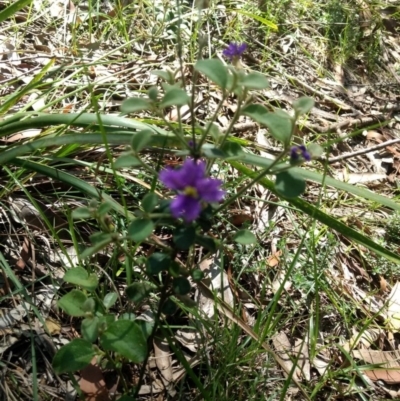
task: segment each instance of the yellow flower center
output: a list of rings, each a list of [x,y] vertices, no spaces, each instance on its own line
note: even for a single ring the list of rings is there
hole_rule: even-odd
[[[195,187],[188,186],[184,189],[183,193],[188,196],[195,198],[199,197],[198,196],[198,193]]]

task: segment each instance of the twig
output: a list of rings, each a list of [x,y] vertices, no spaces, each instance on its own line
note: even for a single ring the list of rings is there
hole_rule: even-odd
[[[330,164],[339,161],[351,158],[381,149],[386,147],[400,142],[400,138],[395,138],[397,139],[390,140],[371,147],[364,149],[359,150],[354,152],[348,153],[343,154],[338,156],[326,159],[321,157],[320,160],[325,161],[326,161]]]
[[[318,133],[325,133],[337,131],[337,130],[351,127],[355,127],[360,128],[368,125],[372,123],[380,122],[384,121],[389,118],[383,114],[380,115],[364,117],[357,118],[351,119],[334,124],[327,127],[322,127],[318,125],[305,123],[304,125],[307,129],[312,130]]]

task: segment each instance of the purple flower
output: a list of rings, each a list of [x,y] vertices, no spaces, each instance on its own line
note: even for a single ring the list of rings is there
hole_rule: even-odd
[[[247,49],[247,44],[245,43],[240,44],[236,43],[230,43],[228,47],[223,51],[223,55],[229,59],[231,61],[235,59],[239,59]]]
[[[301,146],[295,146],[291,148],[290,155],[290,159],[293,161],[298,161],[300,157],[307,161],[309,161],[311,160],[311,156],[307,149],[304,145],[299,145]]]
[[[206,163],[203,161],[197,161],[193,159],[187,158],[181,168],[176,170],[169,168],[162,170],[159,175],[159,178],[164,185],[178,193],[177,197],[173,199],[170,205],[171,212],[174,218],[178,218],[182,217],[186,222],[190,222],[196,219],[200,215],[202,207],[202,202],[220,202],[226,193],[220,189],[222,183],[220,180],[212,178],[206,176]]]

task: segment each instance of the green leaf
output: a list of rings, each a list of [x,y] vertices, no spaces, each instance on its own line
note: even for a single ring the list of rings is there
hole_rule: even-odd
[[[167,315],[171,315],[175,313],[177,311],[178,307],[174,301],[170,298],[168,298],[162,306],[162,313],[163,313]]]
[[[154,321],[147,321],[140,319],[136,319],[135,322],[140,326],[143,333],[146,339],[150,336],[153,330],[154,326]]]
[[[159,202],[159,197],[155,193],[151,192],[147,194],[146,194],[142,200],[142,206],[145,212],[150,213],[153,211],[158,204]]]
[[[106,330],[109,326],[111,324],[116,320],[116,318],[114,314],[105,314],[107,315],[99,316],[99,330],[103,331],[102,332]]]
[[[213,82],[215,83],[223,89],[227,88],[228,76],[228,69],[220,60],[216,59],[207,59],[205,60],[201,60],[197,61],[194,68],[203,74]]]
[[[181,227],[176,229],[173,235],[173,240],[178,249],[185,250],[189,249],[194,243],[195,241],[196,234],[196,230],[195,228],[190,226],[191,227]]]
[[[111,308],[115,303],[117,301],[118,297],[117,293],[113,292],[111,292],[106,294],[103,300],[103,304],[104,306],[107,310]]]
[[[122,356],[135,363],[140,363],[145,360],[147,353],[147,342],[140,326],[135,322],[127,320],[118,320],[110,325],[106,331],[100,336],[100,343],[104,350],[117,352]]]
[[[59,349],[55,356],[53,360],[53,368],[57,374],[66,373],[73,373],[84,368],[89,365],[91,361],[96,354],[91,343],[83,339],[78,338],[73,340]]]
[[[93,215],[91,211],[88,207],[80,207],[72,211],[72,218],[77,220],[80,219],[87,219],[93,217]]]
[[[248,89],[253,90],[260,90],[265,89],[269,87],[269,83],[267,79],[263,74],[256,72],[251,72],[243,77],[240,82],[240,85],[242,85]]]
[[[228,157],[236,157],[244,153],[244,151],[242,147],[238,143],[234,142],[227,141],[223,146],[221,149]]]
[[[294,198],[299,196],[304,193],[306,188],[306,181],[291,171],[291,170],[276,174],[275,188],[278,193],[283,196],[287,198]]]
[[[150,219],[142,218],[138,218],[135,220],[129,225],[128,230],[128,234],[129,238],[135,242],[140,242],[144,240],[149,237],[152,233],[155,227],[154,228],[154,224]]]
[[[191,274],[193,281],[198,282],[196,281],[200,281],[204,279],[205,275],[203,271],[199,269],[196,269],[192,271]]]
[[[160,108],[165,108],[171,106],[181,106],[186,105],[190,103],[190,98],[188,94],[182,89],[174,87],[170,87],[172,88],[168,89],[163,98],[160,104]]]
[[[92,291],[96,289],[98,284],[98,280],[97,275],[93,273],[89,274],[83,267],[75,267],[77,268],[72,268],[67,271],[64,276],[64,281],[73,284],[80,286],[88,291]]]
[[[269,20],[257,14],[246,11],[241,8],[227,8],[226,12],[231,12],[236,14],[240,14],[246,16],[259,22],[269,28],[276,31],[278,30],[278,26],[276,24]]]
[[[316,159],[320,157],[324,154],[324,150],[321,146],[316,143],[311,143],[307,146],[307,150],[310,154],[312,159]]]
[[[103,249],[109,244],[113,241],[113,235],[111,234],[105,234],[105,239],[102,241],[97,242],[92,246],[87,248],[79,255],[81,259],[84,259],[90,257],[95,254],[99,252]]]
[[[159,92],[157,87],[155,86],[153,86],[148,89],[147,94],[150,100],[154,102],[156,102],[158,100],[158,96]]]
[[[267,111],[266,107],[259,105],[255,104],[247,106],[243,110],[243,114],[248,116],[260,124],[268,127],[271,135],[277,140],[281,142],[286,146],[290,143],[290,138],[291,140],[293,126],[292,123],[292,118],[286,113],[282,111],[277,111],[272,113]]]
[[[244,245],[248,245],[252,244],[257,243],[257,238],[251,231],[244,229],[241,230],[237,231],[234,236],[234,240],[238,243]]]
[[[97,214],[100,216],[103,216],[107,214],[112,208],[112,204],[109,202],[102,202],[98,208],[97,210]]]
[[[182,272],[182,268],[181,268],[180,264],[175,261],[172,261],[168,269],[168,273],[173,277],[178,277],[180,276]]]
[[[313,99],[309,97],[300,97],[300,98],[293,102],[293,107],[298,115],[300,115],[308,113],[314,107],[315,103],[314,99]]]
[[[82,321],[81,326],[81,333],[83,338],[87,341],[91,343],[93,343],[97,340],[99,333],[99,318],[95,316],[95,317],[86,318]]]
[[[155,285],[149,282],[137,282],[128,286],[125,290],[126,294],[130,301],[131,301],[135,303],[139,303],[147,297],[148,297],[150,293],[154,291],[157,287]]]
[[[69,315],[77,317],[84,316],[86,312],[81,308],[87,299],[87,297],[82,291],[78,290],[72,290],[59,299],[58,306]]]
[[[127,99],[122,102],[120,110],[121,110],[121,115],[125,115],[127,114],[145,110],[149,110],[152,108],[151,104],[149,100],[144,98],[131,98]]]
[[[161,78],[170,84],[173,84],[175,80],[173,73],[169,70],[166,71],[162,70],[155,70],[151,72],[152,74],[157,76]]]
[[[81,308],[84,312],[88,312],[92,314],[95,312],[96,306],[96,302],[93,297],[92,299],[91,297],[87,299],[86,300],[82,305]]]
[[[122,154],[118,157],[114,163],[115,170],[116,169],[131,167],[137,167],[142,165],[141,161],[135,156],[133,154],[129,152],[129,153]]]
[[[112,238],[112,234],[108,233],[100,232],[96,232],[91,235],[90,236],[89,238],[92,244],[96,244],[101,243],[105,241],[113,239]]]
[[[134,134],[131,143],[131,148],[137,152],[139,152],[145,148],[149,145],[152,139],[153,131],[149,130],[143,130]]]
[[[163,271],[169,270],[168,269],[172,261],[170,256],[168,254],[157,252],[156,252],[149,256],[149,257],[146,264],[146,269],[147,273],[151,275],[158,274]]]
[[[208,250],[208,251],[213,253],[217,251],[218,247],[218,243],[214,238],[207,236],[200,235],[196,235],[196,240],[195,238],[196,243]]]
[[[181,295],[185,295],[189,293],[191,291],[191,287],[190,283],[187,278],[183,277],[178,277],[173,279],[172,286],[173,289],[175,294]]]

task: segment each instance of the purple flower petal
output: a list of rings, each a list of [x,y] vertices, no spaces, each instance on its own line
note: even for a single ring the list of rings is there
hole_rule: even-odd
[[[182,173],[182,177],[185,182],[185,186],[190,186],[195,187],[198,180],[205,177],[206,167],[206,163],[203,161],[197,161],[191,158],[187,158],[184,163],[181,169]]]
[[[307,150],[307,149],[305,145],[298,145],[300,146],[295,146],[291,148],[290,153],[290,157],[292,161],[298,161],[301,156],[304,160],[309,161],[311,160],[311,155]]]
[[[201,202],[220,202],[226,193],[220,188],[222,183],[220,180],[214,179],[206,176],[206,165],[205,161],[187,158],[180,169],[176,170],[169,168],[162,170],[159,175],[160,181],[167,187],[177,192],[177,197],[171,201],[170,208],[172,216],[176,218],[183,218],[186,222],[190,222],[198,218],[201,212],[202,206]]]
[[[299,158],[298,147],[296,146],[294,147],[292,147],[290,153],[290,158],[293,160],[298,160]]]
[[[179,195],[171,202],[170,207],[171,213],[174,218],[178,218],[182,217],[188,223],[196,219],[200,215],[201,209],[201,205],[198,199],[189,196],[183,195]]]
[[[168,188],[177,191],[182,190],[185,188],[186,184],[183,178],[182,169],[176,170],[175,170],[171,168],[166,168],[159,173],[159,178],[162,183]]]
[[[231,60],[235,58],[240,58],[243,54],[247,48],[247,44],[245,43],[240,44],[236,43],[230,43],[227,48],[223,51],[223,55]]]
[[[221,190],[220,187],[222,183],[220,180],[211,178],[203,178],[196,183],[196,187],[199,197],[203,200],[207,202],[218,202],[222,200],[225,194],[225,191]]]

